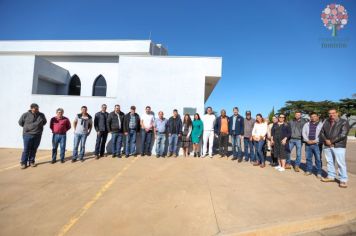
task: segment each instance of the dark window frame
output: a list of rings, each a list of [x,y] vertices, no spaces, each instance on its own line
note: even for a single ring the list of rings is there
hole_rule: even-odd
[[[101,75],[97,76],[95,80],[94,80],[92,92],[92,96],[101,96],[106,97],[107,91],[107,84],[106,80],[104,76],[100,74]]]
[[[76,96],[80,96],[81,94],[81,81],[78,75],[76,74],[74,74],[70,79],[68,90],[68,95]]]

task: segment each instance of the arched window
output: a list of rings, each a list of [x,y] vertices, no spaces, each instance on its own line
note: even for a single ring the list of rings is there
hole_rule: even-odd
[[[81,83],[79,78],[76,74],[72,76],[70,80],[69,86],[68,95],[73,95],[80,96],[81,88]]]
[[[95,80],[93,86],[93,96],[106,96],[107,86],[105,78],[101,75],[99,75]]]

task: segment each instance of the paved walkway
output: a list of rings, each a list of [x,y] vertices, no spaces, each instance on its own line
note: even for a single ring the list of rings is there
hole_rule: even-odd
[[[356,219],[356,180],[355,169],[351,168],[349,188],[341,190],[336,183],[322,183],[314,176],[304,176],[302,172],[287,171],[283,173],[278,172],[269,166],[263,169],[246,162],[238,163],[226,158],[173,158],[158,159],[154,157],[113,159],[108,157],[95,161],[90,155],[85,162],[48,164],[50,157],[48,151],[40,151],[38,157],[39,167],[20,170],[18,163],[20,150],[8,149],[0,149],[0,235],[159,235],[282,235],[311,231],[318,232],[323,228],[330,228]],[[348,162],[353,166],[356,152],[356,143],[350,143],[348,150]]]

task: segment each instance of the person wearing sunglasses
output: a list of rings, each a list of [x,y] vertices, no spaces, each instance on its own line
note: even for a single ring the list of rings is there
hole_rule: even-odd
[[[290,153],[289,145],[289,141],[291,136],[291,130],[290,126],[286,123],[286,117],[283,113],[278,116],[278,122],[276,123],[272,126],[271,135],[271,144],[273,145],[274,149],[274,157],[278,159],[279,164],[274,168],[277,170],[281,172],[285,171],[287,155]]]

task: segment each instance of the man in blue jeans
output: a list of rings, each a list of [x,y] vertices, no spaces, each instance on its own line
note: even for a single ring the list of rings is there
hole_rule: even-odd
[[[321,140],[323,140],[324,144],[324,150],[325,156],[327,163],[327,167],[328,177],[320,179],[323,182],[335,182],[336,175],[335,162],[337,163],[338,168],[337,173],[338,171],[339,187],[342,188],[347,188],[347,184],[348,178],[346,162],[346,153],[347,137],[349,130],[349,126],[348,121],[339,117],[338,111],[334,108],[328,110],[329,118],[325,120],[320,135]]]
[[[294,168],[295,171],[298,172],[300,171],[301,156],[302,142],[302,131],[303,127],[306,122],[306,120],[301,117],[302,113],[298,111],[296,112],[295,113],[295,118],[289,122],[289,124],[291,128],[291,140],[290,138],[289,145],[290,153],[287,154],[286,166],[285,169],[291,169],[291,154],[294,147],[296,147],[296,158]]]
[[[315,158],[315,163],[317,171],[317,178],[321,179],[322,170],[320,153],[319,144],[319,135],[323,125],[319,120],[319,116],[314,112],[313,111],[310,115],[310,122],[306,123],[303,127],[302,135],[305,143],[305,147],[307,166],[306,170],[305,175],[310,175],[312,174],[313,164],[313,154]]]
[[[71,128],[71,125],[69,120],[67,117],[63,116],[64,112],[63,108],[58,108],[56,112],[56,116],[51,118],[50,123],[50,130],[51,128],[53,134],[52,139],[52,164],[56,163],[56,161],[58,145],[60,145],[60,157],[61,163],[64,163],[65,161],[66,139],[66,135],[67,131]]]
[[[127,158],[131,155],[135,156],[137,155],[136,150],[136,136],[137,134],[140,130],[140,119],[139,115],[134,111],[136,111],[136,107],[131,105],[130,112],[125,115],[124,120],[124,134],[126,138],[126,142],[125,149],[126,147],[125,154],[126,158]]]
[[[231,136],[232,140],[232,150],[233,158],[230,160],[234,160],[239,159],[238,163],[242,161],[242,153],[241,144],[242,138],[244,134],[244,119],[240,114],[239,116],[239,111],[238,107],[234,107],[233,110],[233,114],[230,118],[229,127],[229,132]]]
[[[35,161],[36,153],[40,143],[43,130],[43,127],[47,122],[45,115],[39,111],[39,106],[35,103],[30,105],[30,110],[24,113],[20,118],[18,122],[21,127],[23,127],[23,137],[24,147],[21,158],[21,169],[27,168],[27,166],[36,167]]]
[[[86,140],[88,136],[89,136],[92,129],[93,123],[92,118],[87,112],[87,107],[82,105],[81,109],[81,113],[80,113],[75,117],[74,124],[74,142],[73,153],[72,162],[76,162],[78,158],[78,148],[80,144],[80,147],[79,158],[82,163],[84,161],[85,149]]]
[[[162,111],[161,110],[158,114],[158,119],[155,120],[155,126],[156,144],[156,156],[157,158],[166,156],[164,154],[165,149],[166,133],[167,119],[164,118],[164,115]]]
[[[169,152],[168,157],[170,157],[174,154],[175,157],[179,156],[178,155],[179,148],[178,147],[178,138],[181,137],[182,133],[182,122],[179,115],[178,116],[178,112],[175,108],[173,111],[173,116],[169,118],[167,128],[168,133],[169,137],[169,146],[168,150]]]

